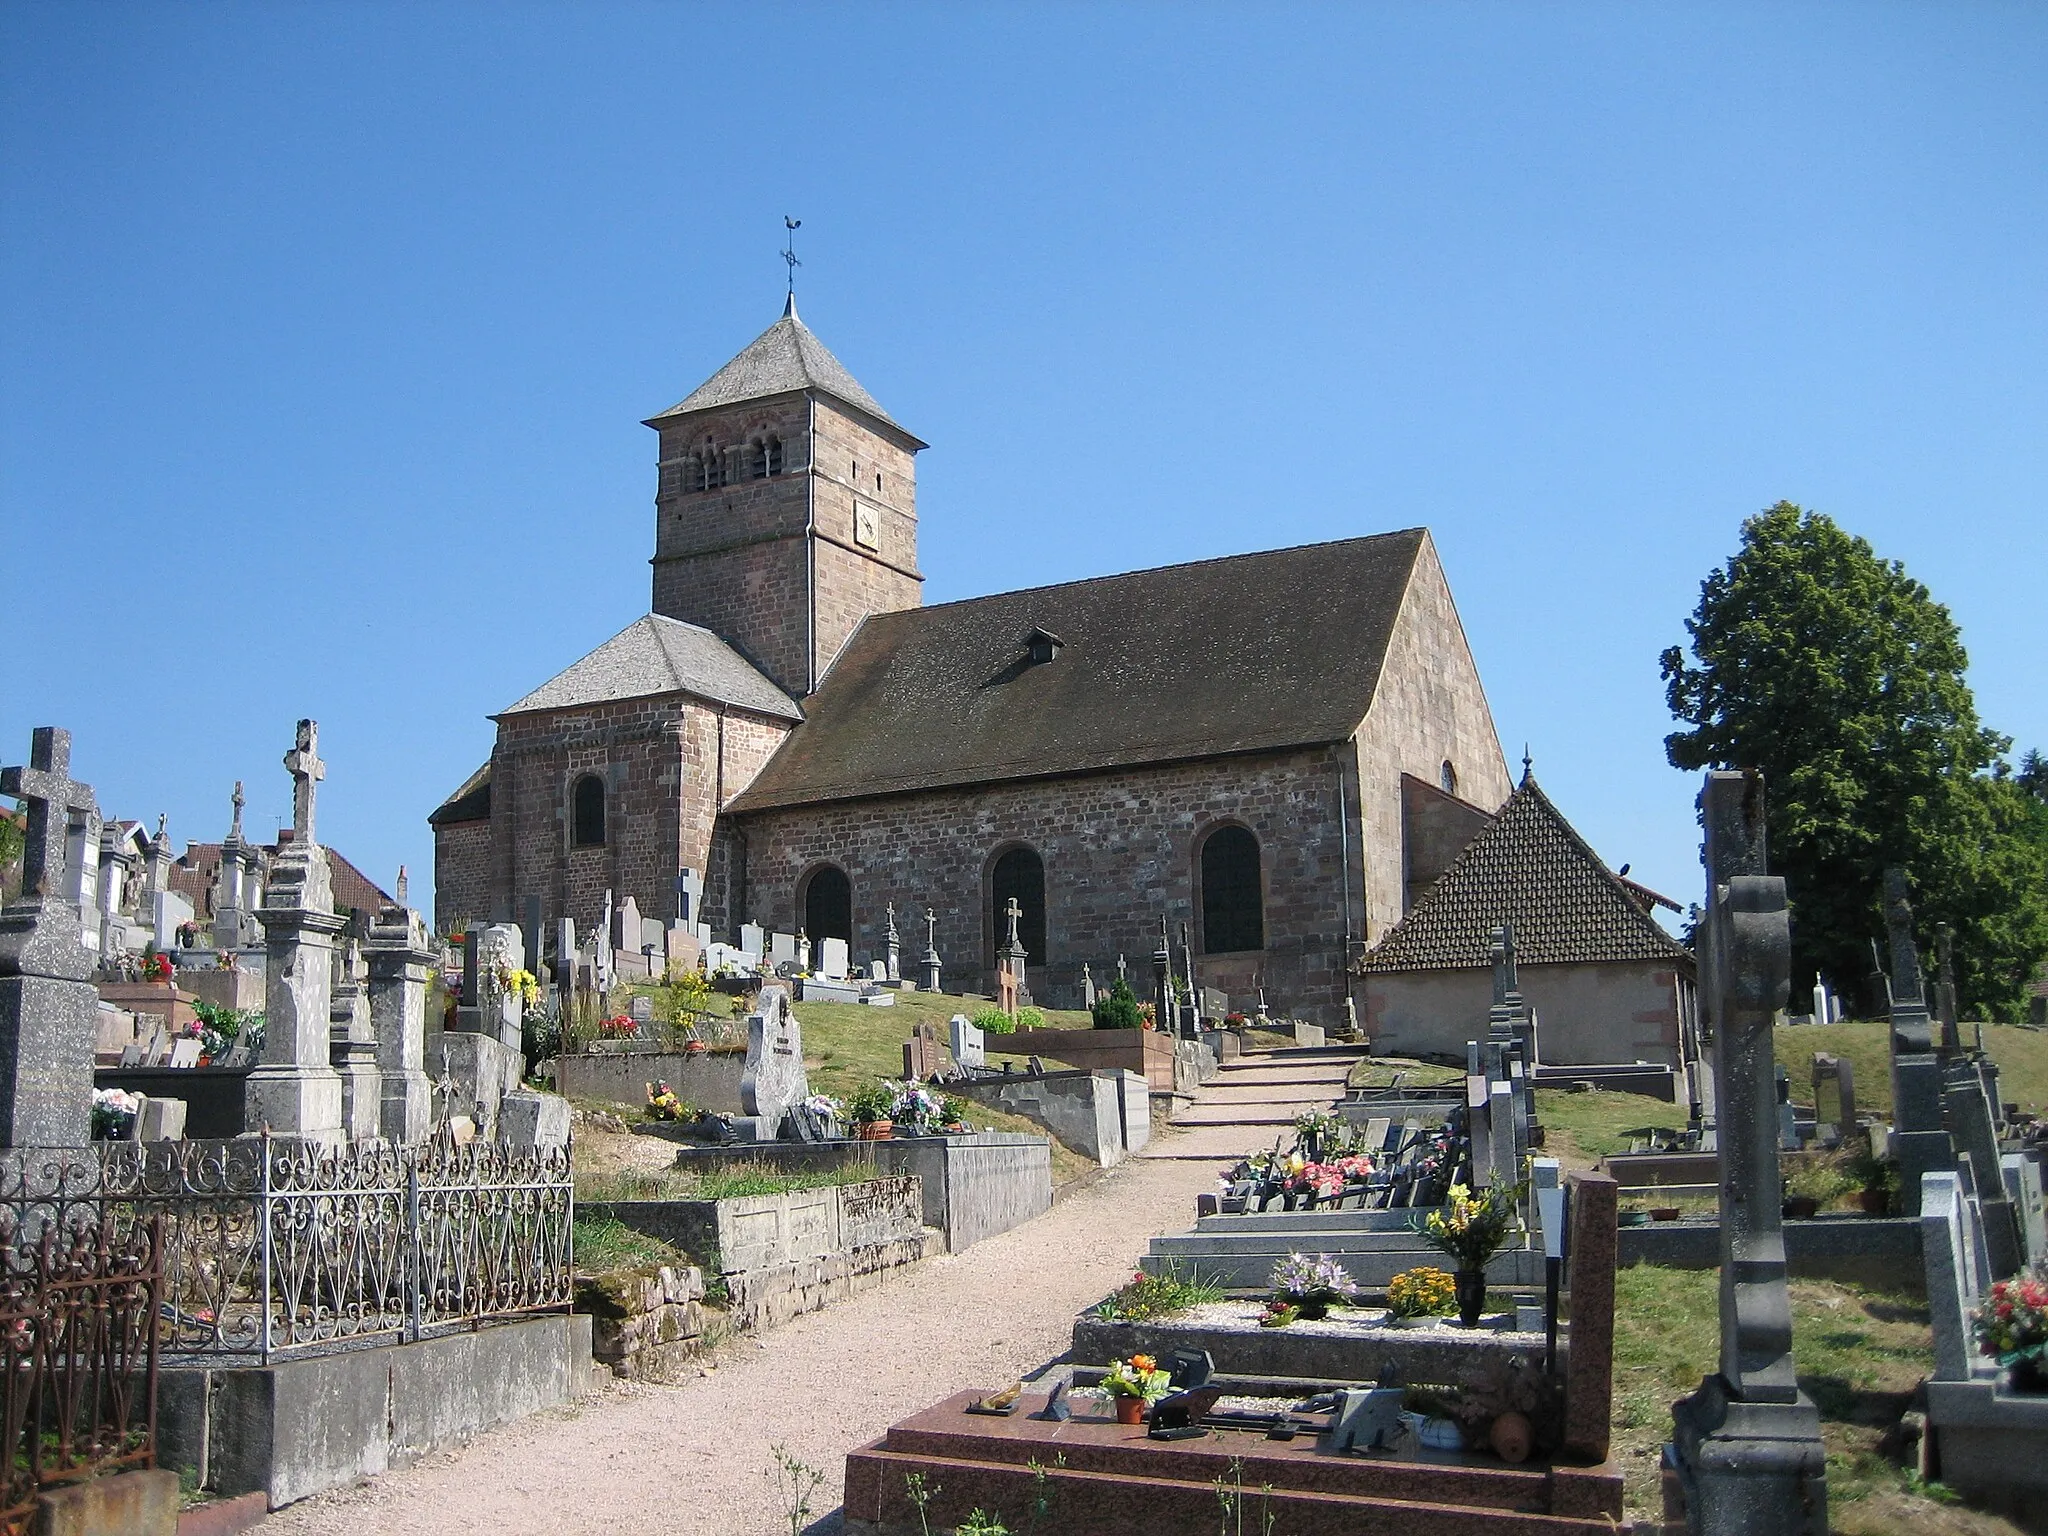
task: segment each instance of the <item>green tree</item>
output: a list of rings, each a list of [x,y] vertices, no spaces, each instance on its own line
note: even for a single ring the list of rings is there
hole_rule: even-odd
[[[1693,657],[1672,646],[1660,658],[1669,706],[1687,729],[1666,737],[1667,757],[1679,769],[1756,767],[1767,776],[1771,868],[1785,876],[1793,909],[1795,991],[1808,986],[1817,969],[1838,987],[1864,984],[1870,969],[1869,940],[1882,934],[1881,871],[1896,862],[1912,876],[1923,944],[1941,920],[1955,926],[1959,992],[1965,1009],[2016,1017],[2025,979],[2048,949],[2048,831],[2032,810],[2041,803],[2000,761],[2011,742],[1982,726],[1964,675],[1968,661],[1954,621],[1922,584],[1825,516],[1782,501],[1744,523],[1741,549],[1703,582],[1700,603],[1687,623]]]
[[[20,876],[19,866],[24,850],[24,835],[18,811],[0,810],[0,900],[9,899],[15,894]]]

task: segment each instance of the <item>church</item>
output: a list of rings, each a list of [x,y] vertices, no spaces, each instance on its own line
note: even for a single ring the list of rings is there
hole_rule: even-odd
[[[434,812],[438,926],[516,916],[533,899],[589,932],[611,891],[650,917],[676,916],[686,870],[716,938],[747,924],[847,940],[854,956],[880,956],[892,910],[909,954],[922,954],[930,911],[947,990],[990,991],[1008,901],[1019,902],[1030,992],[1043,1004],[1079,1006],[1084,965],[1101,981],[1124,959],[1144,977],[1166,918],[1179,956],[1183,926],[1201,984],[1313,1021],[1340,1023],[1360,981],[1353,969],[1459,852],[1443,809],[1483,822],[1514,788],[1431,534],[1412,528],[924,606],[918,553],[917,456],[927,446],[872,398],[800,319],[792,299],[780,319],[680,403],[645,422],[659,437],[650,612],[499,713],[492,756]]]

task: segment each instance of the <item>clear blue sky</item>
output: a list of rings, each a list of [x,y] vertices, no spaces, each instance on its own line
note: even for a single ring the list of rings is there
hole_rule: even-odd
[[[1426,523],[1439,542],[1510,760],[1530,742],[1542,781],[1602,855],[1683,901],[1698,895],[1692,778],[1665,767],[1658,663],[1746,514],[1782,497],[1827,511],[1926,582],[1962,623],[1982,714],[2021,744],[2048,747],[2048,565],[2042,495],[2048,460],[2048,9],[2038,6],[903,6],[15,4],[0,6],[0,676],[0,759],[21,761],[32,724],[61,722],[110,812],[170,820],[174,841],[222,835],[232,780],[248,779],[257,830],[290,816],[282,755],[300,714],[322,721],[324,837],[387,884],[401,860],[429,885],[428,811],[488,754],[497,710],[647,610],[655,438],[639,421],[683,396],[777,315],[782,214],[801,216],[803,315],[894,416],[932,443],[919,472],[927,600]]]

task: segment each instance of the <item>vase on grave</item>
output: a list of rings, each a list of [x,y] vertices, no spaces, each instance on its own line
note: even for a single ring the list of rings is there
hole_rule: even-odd
[[[2015,1362],[2008,1368],[2007,1387],[2010,1392],[2017,1395],[2048,1395],[2048,1368],[2039,1357],[2029,1357]]]
[[[1117,1422],[1121,1425],[1137,1426],[1145,1423],[1148,1404],[1144,1398],[1127,1395],[1117,1395],[1115,1399]]]
[[[1315,1321],[1326,1319],[1331,1306],[1343,1299],[1342,1294],[1331,1288],[1320,1288],[1311,1290],[1282,1292],[1279,1299],[1296,1310],[1298,1320]]]
[[[1469,1329],[1477,1326],[1484,1312],[1487,1284],[1485,1272],[1482,1268],[1461,1267],[1454,1272],[1453,1280],[1460,1325]]]
[[[865,1141],[879,1141],[893,1139],[893,1122],[889,1120],[878,1120],[857,1125],[855,1129],[856,1138]]]

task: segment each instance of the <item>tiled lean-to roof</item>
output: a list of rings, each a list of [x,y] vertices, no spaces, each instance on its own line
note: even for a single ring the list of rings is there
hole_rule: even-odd
[[[1560,814],[1529,774],[1487,827],[1480,831],[1399,923],[1355,967],[1365,974],[1489,967],[1491,931],[1504,920],[1512,924],[1517,964],[1532,965],[1664,960],[1690,965],[1691,955],[1652,920],[1648,903],[1607,867]]]
[[[947,787],[1070,774],[1343,741],[1357,729],[1372,705],[1391,636],[1427,534],[1421,529],[1225,558],[869,616],[804,705],[806,718],[730,808],[736,813]]]
[[[706,629],[657,614],[647,614],[502,712],[504,716],[681,692],[774,718],[795,721],[804,714],[794,701],[721,638]]]

